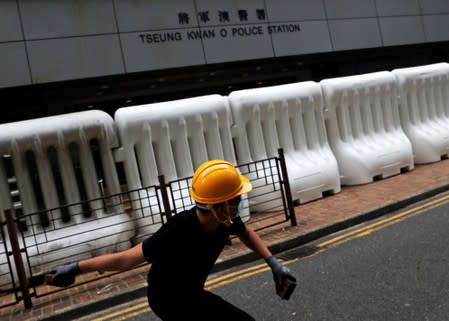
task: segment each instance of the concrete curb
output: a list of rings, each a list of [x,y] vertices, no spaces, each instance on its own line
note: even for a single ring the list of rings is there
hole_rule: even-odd
[[[274,254],[288,250],[305,244],[325,236],[382,216],[395,211],[444,192],[449,191],[449,184],[444,185],[384,206],[375,209],[364,213],[357,214],[347,219],[341,220],[310,232],[286,239],[270,246],[270,250]],[[68,321],[86,316],[90,314],[98,312],[103,306],[114,306],[146,296],[146,286],[142,286],[119,294],[81,305],[76,306],[75,308],[57,312],[39,319],[41,321],[53,321],[64,320]],[[248,263],[260,259],[255,253],[249,253],[238,256],[217,263],[211,272],[218,272],[236,266]]]

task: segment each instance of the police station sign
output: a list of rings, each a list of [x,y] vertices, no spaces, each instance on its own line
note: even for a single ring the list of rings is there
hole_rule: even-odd
[[[54,1],[19,1],[17,6],[14,1],[0,1],[0,22],[5,21],[0,30],[0,70],[4,71],[0,77],[0,87],[76,79],[188,66],[277,57],[401,45],[448,41],[449,17],[449,0],[396,1],[380,0],[166,0],[98,0],[92,1],[67,0],[58,2]]]
[[[229,36],[232,37],[238,37],[255,36],[267,34],[289,32],[300,32],[300,24],[282,24],[280,25],[276,25],[260,26],[250,26],[226,28],[220,28],[217,34],[215,29],[206,29],[192,30],[188,31],[184,34],[178,31],[176,32],[167,32],[159,33],[161,32],[140,34],[138,36],[141,40],[142,43],[160,43],[170,41],[195,40],[198,39],[209,39],[218,37],[225,38]]]
[[[131,53],[137,59],[128,59],[127,69],[138,70],[181,66],[273,57],[300,53],[308,50],[297,50],[302,46],[307,46],[301,39],[303,31],[303,22],[297,21],[277,19],[278,21],[270,21],[270,12],[264,1],[208,1],[197,1],[195,6],[182,6],[175,12],[171,10],[170,21],[163,24],[164,28],[147,30],[133,34],[134,40],[129,39],[130,35],[122,35],[122,39],[126,44],[125,52]],[[305,22],[306,32],[311,32],[310,23]],[[325,50],[331,49],[329,45]]]
[[[287,32],[300,32],[300,23],[290,23],[288,24],[278,24],[262,26],[258,25],[239,25],[229,28],[220,28],[217,34],[214,29],[209,29],[205,28],[201,29],[188,31],[185,36],[187,40],[208,39],[219,37],[224,38],[229,36],[234,37],[257,36],[267,34]],[[182,33],[178,31],[176,32],[165,32],[147,33],[138,35],[142,42],[143,43],[157,43],[169,41],[180,41],[185,40]],[[178,20],[180,25],[189,24],[190,18],[188,13],[182,12],[178,14]],[[217,14],[221,23],[230,22],[230,15],[228,11],[218,11]],[[248,21],[248,14],[247,10],[238,10],[239,23],[243,23]],[[201,21],[206,24],[210,21],[209,15],[209,11],[203,11],[198,13],[198,16]],[[262,21],[266,20],[265,9],[256,9],[258,20]]]

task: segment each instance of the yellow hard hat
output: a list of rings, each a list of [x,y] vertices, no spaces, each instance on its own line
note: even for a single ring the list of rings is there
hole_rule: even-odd
[[[199,203],[206,204],[216,204],[230,200],[238,196],[249,192],[252,190],[252,186],[249,180],[244,176],[239,174],[236,168],[230,163],[224,160],[211,160],[202,164],[196,171],[192,179],[192,184],[190,189],[189,189],[192,199]]]

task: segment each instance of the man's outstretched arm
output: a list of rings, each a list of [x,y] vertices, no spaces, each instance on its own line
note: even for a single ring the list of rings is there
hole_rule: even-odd
[[[145,260],[142,249],[142,244],[140,243],[132,248],[120,252],[102,255],[100,256],[87,259],[65,265],[57,269],[55,273],[49,277],[48,284],[56,286],[65,287],[74,283],[77,275],[84,273],[99,271],[99,272],[110,271],[122,271],[130,269],[133,267],[145,262]]]
[[[248,227],[247,226],[245,232],[239,235],[239,239],[249,248],[266,260],[270,257],[272,256],[272,254],[265,244],[258,235],[255,231]]]

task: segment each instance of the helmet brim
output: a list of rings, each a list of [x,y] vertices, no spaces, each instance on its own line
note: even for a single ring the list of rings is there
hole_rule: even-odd
[[[211,199],[204,199],[200,197],[193,191],[192,187],[189,188],[190,196],[191,196],[193,200],[202,204],[216,204],[221,203],[225,201],[230,200],[241,195],[251,192],[253,188],[251,183],[249,179],[245,176],[244,175],[240,175],[241,184],[240,189],[229,195],[225,198],[220,197],[220,198],[215,200]]]
[[[251,183],[247,177],[243,175],[240,175],[240,177],[242,181],[242,186],[241,191],[239,195],[245,194],[251,192],[253,188]]]

